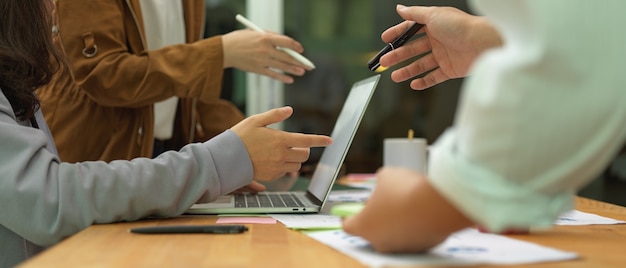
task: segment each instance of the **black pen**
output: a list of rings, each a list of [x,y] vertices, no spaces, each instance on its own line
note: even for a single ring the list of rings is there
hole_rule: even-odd
[[[384,55],[393,50],[398,48],[403,45],[421,29],[425,25],[414,22],[411,26],[407,28],[404,32],[390,43],[389,43],[374,56],[368,63],[368,68],[372,71],[379,73],[385,71],[388,67],[381,66],[379,62],[380,58]]]
[[[231,234],[242,233],[248,230],[248,227],[241,225],[174,225],[170,226],[154,226],[133,228],[130,230],[132,233],[153,234],[173,234],[196,233],[224,234]]]

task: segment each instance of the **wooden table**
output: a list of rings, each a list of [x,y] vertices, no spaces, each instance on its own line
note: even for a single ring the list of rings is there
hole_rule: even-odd
[[[154,219],[135,222],[100,225],[95,225],[71,237],[21,265],[21,267],[365,267],[358,262],[318,242],[299,232],[287,229],[281,224],[246,224],[251,229],[244,234],[226,235],[208,235],[204,234],[180,235],[141,235],[129,233],[130,228],[139,226],[183,224],[208,224],[215,223],[217,216],[193,216],[189,215],[171,219]],[[586,267],[626,267],[626,225],[596,225],[594,226],[557,226],[553,229],[533,232],[529,235],[515,235],[511,237],[567,251],[579,252],[580,259],[571,261],[502,267]],[[577,210],[626,221],[626,208],[619,206],[583,198],[577,198]]]

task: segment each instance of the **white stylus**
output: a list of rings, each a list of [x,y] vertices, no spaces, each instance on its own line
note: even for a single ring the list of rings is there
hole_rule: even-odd
[[[303,64],[308,66],[314,69],[315,65],[309,60],[300,54],[293,50],[289,48],[286,48],[277,46],[277,49],[283,51]],[[238,13],[236,16],[236,20],[241,23],[248,28],[258,32],[265,32],[265,31]]]

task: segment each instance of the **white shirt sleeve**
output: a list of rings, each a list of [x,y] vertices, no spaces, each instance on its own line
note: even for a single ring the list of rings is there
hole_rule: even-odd
[[[573,197],[579,189],[598,175],[626,140],[626,75],[621,71],[626,60],[626,35],[622,34],[626,19],[622,13],[626,8],[626,1],[607,1],[600,5],[591,1],[552,0],[517,1],[477,0],[475,6],[487,15],[501,32],[505,41],[504,47],[485,53],[475,65],[464,86],[454,126],[443,134],[430,151],[429,180],[442,194],[476,222],[495,232],[509,228],[550,225],[560,213],[573,208]]]

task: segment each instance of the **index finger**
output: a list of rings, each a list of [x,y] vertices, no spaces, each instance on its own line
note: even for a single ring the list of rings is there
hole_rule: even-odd
[[[421,24],[426,25],[430,22],[431,17],[433,8],[437,8],[430,6],[409,6],[397,5],[396,8],[397,13],[404,19],[409,21],[413,21]]]
[[[286,138],[286,143],[288,147],[297,147],[301,148],[318,147],[324,147],[329,145],[333,142],[332,138],[324,135],[311,134],[293,133],[287,133],[288,135]]]
[[[404,21],[402,22],[385,30],[381,35],[381,39],[386,43],[389,43],[402,34],[412,23],[411,21]]]

